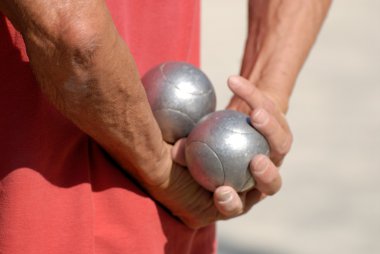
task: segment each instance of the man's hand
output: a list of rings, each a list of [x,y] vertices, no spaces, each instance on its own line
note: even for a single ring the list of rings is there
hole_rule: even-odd
[[[238,76],[231,76],[228,80],[228,85],[234,94],[227,108],[245,113],[250,116],[252,125],[267,139],[270,147],[270,153],[269,157],[262,155],[258,155],[253,158],[250,164],[251,173],[255,180],[255,188],[247,193],[239,194],[245,202],[244,211],[248,211],[251,207],[267,196],[277,193],[281,187],[282,181],[278,170],[285,156],[289,152],[292,142],[292,135],[284,115],[283,110],[281,107],[282,103],[268,92],[261,90],[245,78]]]
[[[70,120],[104,147],[111,156],[155,198],[188,225],[194,228],[204,226],[217,220],[233,217],[246,210],[245,200],[239,198],[238,194],[227,187],[221,187],[213,194],[205,190],[194,181],[187,170],[172,161],[172,154],[176,160],[179,150],[168,145],[162,140],[161,133],[151,111],[132,56],[127,46],[118,34],[107,9],[104,1],[66,1],[63,5],[61,1],[48,1],[39,0],[33,1],[9,0],[0,3],[0,10],[5,13],[22,34],[27,48],[31,66],[41,88],[49,100]],[[36,13],[45,13],[37,16]]]
[[[259,132],[265,136],[270,146],[270,158],[276,166],[280,166],[285,156],[289,151],[292,143],[292,135],[284,114],[280,107],[280,103],[269,93],[261,90],[245,78],[237,76],[231,76],[228,81],[228,85],[235,95],[231,100],[228,108],[240,111],[251,116],[251,123]]]
[[[251,164],[251,170],[257,184],[255,190],[239,195],[229,187],[221,186],[213,194],[205,190],[196,183],[185,168],[173,163],[171,153],[175,159],[179,156],[181,149],[176,148],[180,143],[172,148],[164,143],[158,126],[151,111],[133,58],[128,47],[117,32],[104,0],[90,1],[42,1],[5,0],[0,3],[0,9],[20,31],[24,39],[33,71],[41,89],[55,107],[71,121],[105,148],[111,156],[155,198],[187,224],[194,228],[204,226],[217,220],[231,218],[246,211],[264,196],[275,193],[281,185],[281,179],[275,165],[279,165],[290,144],[286,122],[277,108],[275,98],[244,81],[235,82],[230,78],[230,87],[237,95],[231,103],[230,107],[244,111],[242,101],[247,102],[246,113],[252,112],[252,124],[266,136],[272,148],[271,161],[266,157],[260,155],[254,158]],[[320,22],[303,22],[309,18],[308,13],[315,9],[303,2],[304,10],[297,7],[296,16],[291,12],[270,12],[267,21],[275,20],[278,15],[284,13],[298,20],[282,19],[274,24],[276,29],[269,29],[272,23],[260,30],[264,34],[274,34],[269,31],[281,31],[280,36],[272,36],[261,43],[252,43],[248,39],[247,46],[267,53],[258,54],[257,58],[248,58],[244,60],[248,74],[255,65],[251,80],[256,81],[273,75],[261,75],[269,73],[296,73],[304,58],[293,56],[305,55],[310,44],[298,35],[307,33],[309,27],[319,28]],[[273,47],[272,41],[278,42],[281,38],[285,46]],[[295,65],[285,61],[276,61],[284,59],[298,59]],[[274,90],[289,91],[282,94],[290,94],[289,89],[276,86]],[[275,62],[274,67],[264,72],[256,66],[272,67]],[[309,24],[305,29],[294,28],[294,24],[298,25]],[[278,29],[276,25],[287,23],[293,25]],[[277,8],[278,1],[271,1],[272,5],[267,9]],[[310,42],[318,29],[310,31]],[[289,71],[283,71],[283,67],[296,66]],[[321,12],[315,17],[322,17],[325,12]],[[262,50],[258,45],[267,45]],[[249,33],[255,38],[254,33]],[[320,2],[315,0],[316,5]]]
[[[283,112],[278,101],[266,91],[261,90],[249,81],[239,76],[229,77],[228,84],[234,95],[228,108],[240,111],[250,115],[252,125],[265,136],[271,148],[270,157],[263,155],[258,155],[253,158],[250,164],[251,173],[255,180],[256,184],[253,190],[239,194],[232,188],[228,186],[220,186],[212,193],[206,190],[195,182],[186,168],[186,162],[184,153],[185,147],[185,139],[178,140],[173,147],[167,145],[167,149],[171,150],[172,157],[175,162],[170,161],[166,163],[167,176],[164,184],[147,189],[153,196],[160,202],[181,219],[184,223],[193,228],[201,227],[216,221],[232,218],[245,213],[254,205],[266,196],[275,194],[281,188],[281,179],[278,168],[290,148],[292,141],[292,136]]]
[[[270,156],[258,155],[251,162],[251,172],[256,181],[255,189],[240,195],[245,202],[245,211],[267,195],[276,193],[281,185],[281,179],[278,170],[285,156],[289,152],[292,141],[292,135],[284,115],[288,108],[289,98],[300,70],[316,38],[330,5],[331,0],[314,0],[308,1],[296,0],[292,1],[280,0],[270,0],[266,1],[250,0],[248,4],[249,11],[248,24],[248,36],[246,42],[241,69],[241,76],[234,76],[229,78],[228,85],[234,94],[228,106],[229,109],[237,110],[250,115],[252,125],[265,136],[270,146]]]
[[[152,196],[166,207],[176,216],[182,220],[187,225],[192,228],[197,228],[205,226],[218,220],[223,220],[235,217],[246,212],[266,195],[271,195],[277,192],[281,185],[281,180],[277,169],[271,162],[261,155],[254,159],[250,167],[252,174],[255,178],[256,184],[256,189],[246,193],[237,193],[232,187],[226,186],[219,186],[213,194],[200,186],[192,177],[189,172],[185,167],[185,158],[184,153],[185,143],[185,139],[180,139],[173,147],[167,144],[167,148],[171,153],[172,157],[175,162],[168,160],[164,163],[167,177],[167,181],[155,186],[145,186],[148,191]]]

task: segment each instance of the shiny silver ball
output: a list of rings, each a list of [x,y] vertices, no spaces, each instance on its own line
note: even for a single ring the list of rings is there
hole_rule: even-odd
[[[216,103],[216,98],[214,89],[211,83],[205,74],[200,70],[191,64],[180,62],[167,62],[154,67],[143,76],[142,81],[145,88],[148,99],[154,115],[160,127],[165,141],[172,143],[181,138],[187,136],[201,118],[211,112],[215,111]]]
[[[192,176],[198,183],[208,190],[213,191],[219,186],[225,185],[233,187],[236,191],[240,192],[248,190],[254,187],[254,181],[250,173],[249,166],[250,161],[255,155],[262,154],[269,155],[269,146],[265,138],[255,129],[251,126],[249,116],[237,111],[227,110],[222,110],[210,114],[200,121],[192,131],[186,141],[186,162]]]

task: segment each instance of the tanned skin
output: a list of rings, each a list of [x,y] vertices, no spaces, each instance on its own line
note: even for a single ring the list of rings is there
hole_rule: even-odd
[[[161,133],[151,111],[133,58],[127,46],[116,30],[104,0],[69,0],[65,1],[51,0],[1,0],[0,11],[6,15],[23,36],[32,69],[41,89],[53,105],[78,127],[97,141],[120,165],[129,174],[138,181],[147,192],[191,228],[198,228],[222,219],[232,218],[247,211],[265,196],[274,194],[280,189],[281,181],[278,169],[282,160],[290,149],[291,135],[284,116],[288,106],[289,97],[300,69],[317,35],[330,3],[328,0],[287,0],[249,1],[249,28],[241,75],[229,78],[228,84],[235,94],[228,107],[250,114],[253,125],[261,131],[269,141],[271,148],[271,154],[269,158],[262,155],[256,156],[251,163],[251,171],[257,183],[256,188],[250,192],[238,194],[229,186],[221,186],[213,193],[206,191],[193,180],[184,166],[183,153],[183,140],[176,143],[173,147],[163,141]]]

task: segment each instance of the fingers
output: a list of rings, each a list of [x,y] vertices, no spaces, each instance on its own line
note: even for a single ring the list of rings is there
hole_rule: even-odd
[[[264,155],[256,155],[253,159],[250,164],[251,173],[255,180],[256,184],[254,189],[248,192],[238,194],[232,187],[226,186],[219,186],[214,192],[214,205],[222,216],[221,219],[231,218],[237,216],[250,210],[251,207],[269,195],[273,195],[281,189],[282,181],[278,169],[269,158]]]
[[[270,101],[265,99],[265,98],[257,87],[253,85],[252,84],[251,82],[239,76],[231,76],[228,80],[228,85],[230,89],[234,92],[234,94],[241,98],[244,101],[252,108],[264,107],[272,113],[274,113],[275,109],[275,104]]]
[[[172,148],[171,154],[172,156],[172,160],[178,164],[182,166],[186,166],[185,152],[186,138],[182,138],[177,141]]]
[[[251,107],[251,123],[260,133],[264,135],[270,145],[271,151],[270,157],[277,166],[281,165],[281,163],[285,155],[289,152],[292,141],[292,135],[289,127],[283,113],[279,109],[276,105],[275,102],[249,81],[239,76],[233,76],[228,79],[228,84],[231,90]]]
[[[250,162],[250,167],[251,173],[254,178],[256,183],[254,189],[248,192],[238,194],[232,187],[226,186],[222,186],[217,188],[214,193],[214,203],[219,212],[222,214],[224,219],[237,216],[248,211],[256,204],[267,196],[273,195],[280,190],[282,184],[282,180],[277,167],[273,163],[269,158],[263,155],[258,155]]]
[[[255,188],[262,193],[266,195],[273,195],[279,191],[281,187],[282,183],[281,177],[278,169],[269,158],[264,155],[258,155],[253,158],[250,164],[251,173],[254,178],[256,183]]]
[[[255,188],[250,191],[246,193],[244,211],[244,213],[249,211],[252,207],[266,197],[268,195],[266,195],[258,190],[258,189]]]
[[[251,111],[251,109],[249,105],[244,101],[236,95],[232,97],[227,107],[227,109],[234,110],[245,113],[245,114],[249,115]]]
[[[214,193],[214,203],[219,212],[226,218],[229,218],[237,216],[250,210],[252,206],[256,204],[267,196],[269,195],[273,195],[279,191],[282,184],[282,180],[277,167],[273,163],[269,158],[263,155],[257,155],[251,162],[250,167],[251,173],[255,180],[256,184],[254,189],[246,193],[238,194],[232,187],[226,186],[222,186],[217,188]]]
[[[233,188],[228,186],[219,186],[214,192],[214,203],[219,212],[225,217],[227,218],[234,217],[242,213],[243,211],[243,201],[241,198]]]
[[[255,188],[252,190],[246,193],[244,211],[245,212],[249,211],[253,206],[265,198],[269,195],[273,195],[279,191],[281,187],[282,183],[281,177],[279,173],[278,168],[273,164],[269,158],[263,155],[258,155],[251,161],[250,166],[251,173],[255,180]]]
[[[218,218],[215,218],[216,220],[221,219],[225,219],[235,217],[241,214],[246,211],[261,199],[261,194],[258,190],[254,190],[247,193],[237,193],[232,187],[228,186],[220,186],[215,190],[213,194],[214,204],[219,213]],[[173,161],[182,166],[186,166],[185,155],[185,150],[186,138],[177,141],[174,145],[172,149],[172,155]],[[260,177],[258,181],[257,179],[257,184],[261,185]],[[246,194],[247,196],[247,203],[246,200]]]
[[[273,114],[279,122],[284,129],[289,129],[288,125],[283,113],[275,103],[276,102],[273,98],[269,98],[267,93],[265,94],[253,84],[248,80],[242,77],[238,76],[231,76],[228,80],[228,84],[229,88],[233,91],[233,93],[241,99],[252,109],[260,108],[264,108],[269,114]],[[238,104],[239,107],[241,103],[236,102],[231,104],[233,105]]]
[[[254,109],[251,115],[251,122],[254,127],[263,135],[264,135],[268,142],[271,149],[271,158],[275,164],[279,166],[281,162],[284,157],[289,151],[291,146],[292,140],[292,136],[289,131],[282,127],[274,116],[269,114],[266,110],[262,108]]]
[[[216,189],[213,194],[214,202],[215,206],[221,215],[221,218],[228,218],[237,216],[243,212],[243,207],[244,197],[239,196],[237,192],[231,187],[227,186],[221,186]],[[184,138],[177,141],[174,145],[172,149],[172,155],[173,161],[179,164],[179,165],[186,166],[185,155],[185,149],[186,139]]]

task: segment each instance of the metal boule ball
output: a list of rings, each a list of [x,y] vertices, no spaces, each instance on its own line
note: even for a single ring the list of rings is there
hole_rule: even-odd
[[[222,110],[210,114],[203,118],[195,127],[187,138],[185,151],[187,165],[192,176],[198,183],[208,190],[213,191],[219,186],[225,185],[233,187],[236,191],[240,192],[248,190],[254,187],[254,181],[250,172],[249,167],[250,161],[255,155],[262,154],[269,155],[269,146],[265,138],[251,125],[249,116],[240,112],[231,110]]]
[[[202,71],[189,63],[179,62],[165,62],[151,69],[143,76],[142,81],[151,107],[156,120],[162,132],[164,140],[172,144],[179,139],[187,136],[201,118],[206,115],[214,111],[216,106],[216,97],[214,89],[210,81]]]

